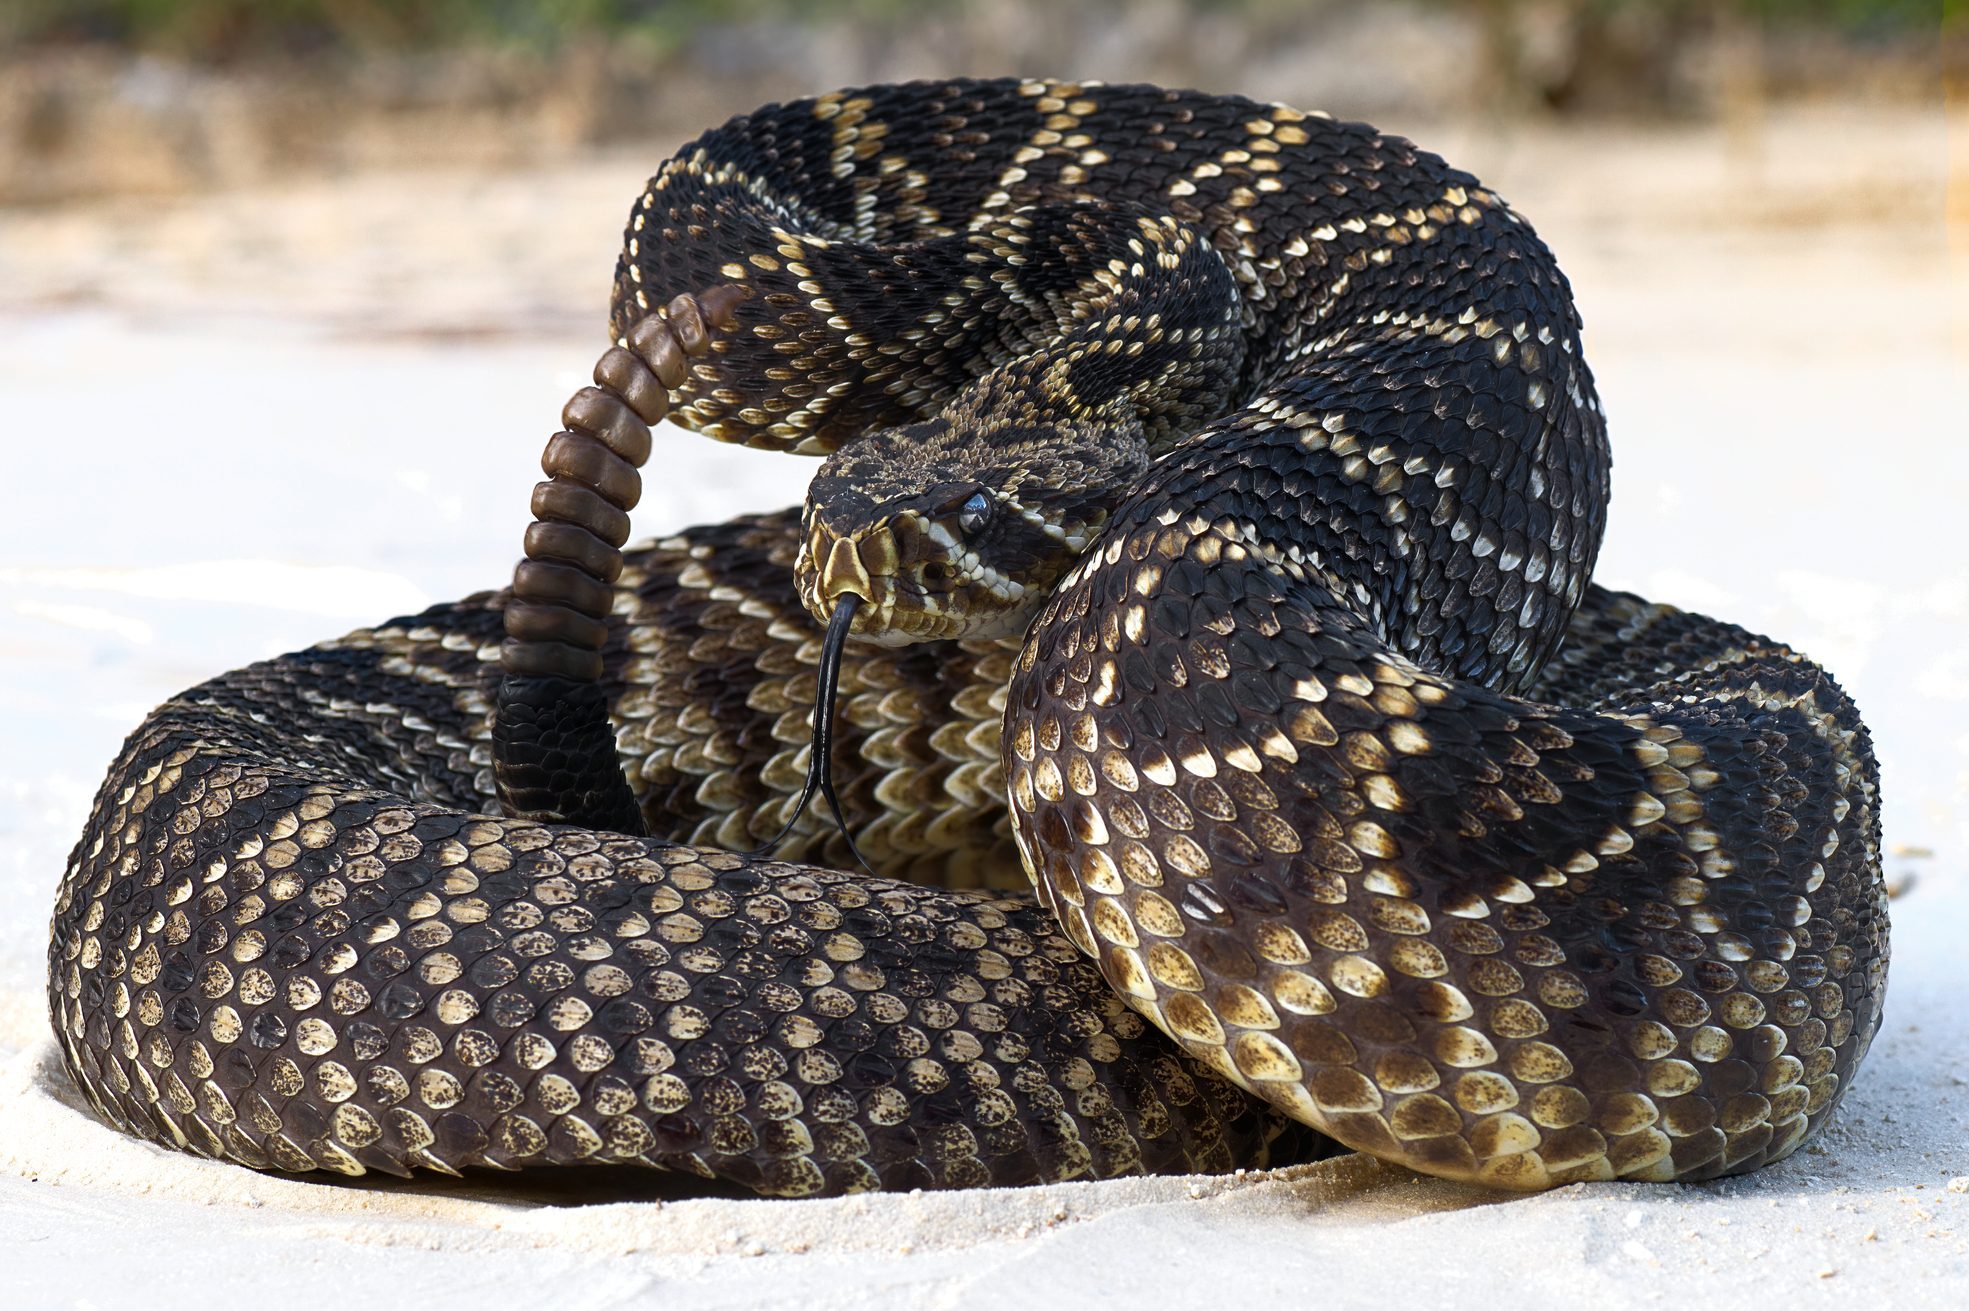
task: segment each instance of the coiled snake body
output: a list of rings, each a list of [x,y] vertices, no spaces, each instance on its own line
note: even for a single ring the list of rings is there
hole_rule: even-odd
[[[1873,758],[1851,701],[1811,662],[1743,630],[1590,585],[1607,495],[1608,449],[1567,286],[1531,229],[1473,178],[1370,128],[1231,97],[1009,81],[888,86],[770,107],[708,134],[664,166],[635,207],[616,281],[612,350],[550,447],[516,591],[484,594],[217,678],[159,707],[114,762],[61,886],[50,945],[50,1009],[69,1068],[101,1116],[130,1134],[263,1169],[402,1172],[585,1162],[668,1166],[782,1195],[1232,1167],[1311,1151],[1299,1126],[1427,1172],[1523,1189],[1593,1178],[1702,1179],[1782,1158],[1826,1121],[1877,1028],[1888,957]],[[742,519],[618,554],[650,422],[664,410],[719,439],[828,455],[805,510]],[[858,849],[889,878],[850,873],[847,841],[807,815],[775,858],[747,854],[797,815],[819,663],[839,659],[833,784]]]

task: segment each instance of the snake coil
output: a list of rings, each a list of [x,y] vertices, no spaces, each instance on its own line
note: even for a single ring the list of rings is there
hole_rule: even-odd
[[[1436,1174],[1524,1190],[1584,1179],[1704,1179],[1782,1159],[1827,1122],[1879,1024],[1889,952],[1874,759],[1857,710],[1825,671],[1769,638],[1591,584],[1609,491],[1607,439],[1568,286],[1528,225],[1475,179],[1398,138],[1279,105],[1151,88],[964,80],[853,90],[766,108],[709,132],[661,167],[633,209],[615,279],[611,347],[549,441],[514,584],[211,679],[154,710],[114,760],[57,893],[49,952],[50,1013],[68,1067],[98,1115],[132,1135],[260,1169],[406,1172],[560,1164],[659,1166],[787,1196],[1264,1165],[1327,1150],[1313,1133]],[[689,530],[625,551],[653,422],[665,417],[719,439],[826,457],[804,508]],[[854,844],[799,810],[822,781]],[[839,869],[858,853],[888,878]]]

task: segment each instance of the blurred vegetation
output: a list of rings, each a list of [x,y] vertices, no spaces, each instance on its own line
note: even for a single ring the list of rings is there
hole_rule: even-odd
[[[912,7],[911,0],[17,0],[11,21],[0,16],[0,31],[25,44],[105,44],[218,64],[256,56],[437,49],[470,44],[505,45],[549,51],[585,36],[640,39],[660,47],[676,45],[707,25],[776,17],[845,21],[878,19]],[[915,0],[916,5],[946,7],[964,0]]]
[[[594,38],[645,43],[655,50],[673,49],[707,26],[779,18],[838,24],[880,23],[931,10],[959,8],[975,0],[9,0],[0,7],[0,41],[19,47],[78,45],[109,46],[219,66],[255,58],[429,50],[476,44],[551,51],[572,41]],[[1570,0],[1576,22],[1589,29],[1642,19],[1673,34],[1702,28],[1723,14],[1775,30],[1808,25],[1856,37],[1910,37],[1969,16],[1969,0]],[[1292,0],[1191,0],[1195,7],[1276,17]],[[1523,0],[1428,0],[1439,6],[1508,16]]]
[[[1812,99],[1884,104],[1932,101],[1948,74],[1969,79],[1969,0],[0,0],[0,205],[241,185],[297,173],[465,164],[499,168],[609,145],[667,143],[778,92],[962,72],[1052,74],[1211,87],[1326,107],[1382,122],[1461,116],[1749,123],[1770,103]]]

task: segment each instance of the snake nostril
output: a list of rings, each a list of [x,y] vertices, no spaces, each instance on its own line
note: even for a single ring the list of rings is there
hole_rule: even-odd
[[[873,577],[893,576],[899,565],[900,555],[893,533],[886,529],[877,529],[858,540],[856,553],[866,573]]]

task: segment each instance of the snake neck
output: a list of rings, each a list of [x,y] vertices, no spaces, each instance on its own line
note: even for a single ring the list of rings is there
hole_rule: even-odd
[[[1243,300],[1226,261],[1199,229],[1177,218],[1133,206],[1069,202],[1015,212],[972,235],[970,256],[988,281],[1011,297],[1043,305],[1042,329],[1027,351],[991,366],[942,408],[942,416],[970,435],[980,456],[990,453],[992,433],[1032,420],[1083,423],[1100,418],[1139,423],[1148,449],[1158,454],[1232,407],[1246,356]]]

